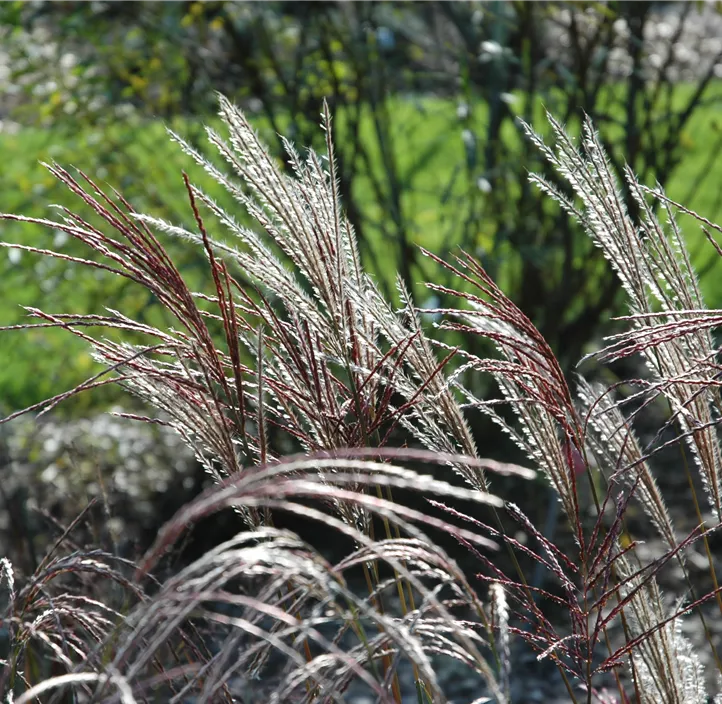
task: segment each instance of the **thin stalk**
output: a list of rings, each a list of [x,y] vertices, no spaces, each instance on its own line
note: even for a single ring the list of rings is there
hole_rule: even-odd
[[[375,591],[374,581],[372,580],[371,573],[366,562],[363,562],[363,569],[369,594],[375,607],[381,615],[385,614],[382,600],[373,596]],[[392,692],[394,699],[397,704],[401,704],[402,700],[398,675],[394,671],[392,682]],[[382,660],[384,667],[384,676],[392,668],[393,662],[390,655],[387,654],[382,656]],[[377,564],[375,560],[373,564],[376,582],[378,585],[378,577]],[[374,661],[369,652],[370,662]]]
[[[347,352],[344,356],[345,369],[349,380],[356,412],[365,446],[369,446],[369,438],[361,401],[356,383],[356,378],[352,370],[351,362]],[[402,700],[398,673],[394,670],[392,681],[392,693],[397,704],[401,704]],[[374,586],[366,563],[364,563],[364,571],[370,596],[374,593]],[[402,609],[406,615],[405,601],[403,597],[403,589],[399,582],[399,576],[394,568],[395,581],[399,587]],[[391,541],[392,536],[388,519],[385,515],[382,519],[387,537]],[[385,673],[393,666],[393,660],[386,654],[383,658]],[[376,585],[380,583],[377,560],[373,560],[373,567]],[[383,603],[381,593],[375,603],[383,615]],[[377,497],[383,499],[381,487],[376,485]],[[373,530],[373,519],[370,526]]]
[[[415,610],[412,587],[409,581],[402,579],[394,567],[394,574],[402,611],[405,617],[409,612],[405,595],[404,584],[408,590],[408,595],[411,606],[411,611]],[[426,684],[421,678],[416,663],[412,661],[412,667],[417,693],[418,704],[423,704],[423,694],[428,698],[428,690]],[[386,497],[389,502],[393,503],[392,487],[386,486]],[[401,533],[398,525],[394,525],[394,532],[397,539],[401,539]],[[384,518],[388,536],[389,528],[388,520]],[[381,497],[380,488],[377,484],[377,489],[380,499]],[[406,561],[402,560],[401,565],[406,567]]]

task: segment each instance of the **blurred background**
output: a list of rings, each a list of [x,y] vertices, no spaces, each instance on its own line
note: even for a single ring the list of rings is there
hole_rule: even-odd
[[[40,162],[56,161],[118,188],[135,208],[180,224],[192,224],[180,169],[241,218],[245,215],[168,140],[166,126],[205,150],[203,125],[217,124],[215,92],[225,93],[244,109],[279,159],[282,133],[301,146],[324,147],[319,114],[325,97],[333,114],[342,200],[356,231],[365,265],[392,299],[397,271],[422,307],[436,307],[422,283],[445,275],[418,254],[419,244],[447,258],[459,245],[479,258],[498,283],[541,329],[568,371],[610,331],[610,317],[622,310],[617,280],[579,228],[527,183],[529,170],[550,174],[521,132],[519,116],[545,133],[545,108],[576,133],[585,112],[594,120],[616,170],[627,161],[646,184],[660,183],[671,196],[713,221],[719,218],[722,199],[722,19],[718,3],[595,2],[3,2],[0,9],[0,211],[52,218],[51,203],[82,210],[81,204],[53,181]],[[35,561],[34,535],[73,516],[91,497],[103,497],[113,520],[100,514],[94,528],[129,551],[202,486],[203,476],[182,444],[158,428],[134,425],[102,412],[133,401],[105,388],[76,398],[39,422],[29,417],[2,427],[0,501],[6,506],[0,525],[7,542]],[[55,312],[100,312],[103,305],[155,323],[162,315],[146,292],[123,281],[11,248],[0,251],[0,325],[22,323],[25,305]],[[61,331],[35,330],[0,334],[0,411],[4,416],[71,387],[97,371],[82,342]],[[681,219],[709,306],[722,307],[722,284],[716,255],[689,221]],[[86,256],[80,245],[51,230],[2,221],[0,239]],[[170,241],[167,245],[192,286],[202,290],[210,283],[204,255],[186,244]],[[470,380],[480,394],[488,393],[484,380]]]

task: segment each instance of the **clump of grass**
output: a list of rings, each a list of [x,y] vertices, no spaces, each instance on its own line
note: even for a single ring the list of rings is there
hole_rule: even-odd
[[[171,425],[192,449],[217,485],[181,511],[165,528],[131,577],[101,566],[112,556],[80,553],[68,556],[61,571],[74,575],[101,570],[133,596],[112,612],[103,600],[63,591],[47,597],[49,560],[18,590],[11,564],[3,561],[11,651],[2,685],[20,703],[72,689],[102,701],[243,701],[243,682],[262,677],[270,701],[342,701],[352,681],[361,683],[380,702],[401,702],[400,665],[411,664],[418,702],[446,702],[434,665],[436,654],[455,658],[483,677],[490,701],[511,701],[511,636],[525,639],[541,657],[555,660],[573,702],[593,701],[604,672],[615,673],[617,702],[703,702],[708,699],[702,665],[680,630],[680,618],[694,612],[702,621],[713,660],[722,667],[701,606],[714,599],[722,607],[708,535],[719,523],[721,457],[716,427],[720,411],[717,352],[712,335],[722,313],[706,310],[673,214],[678,205],[624,174],[640,216],[633,220],[590,122],[583,129],[581,151],[550,116],[555,143],[550,147],[526,127],[566,187],[531,177],[582,224],[613,266],[629,299],[628,331],[610,338],[600,361],[642,354],[649,372],[630,396],[581,380],[571,387],[552,350],[528,318],[501,291],[472,256],[462,252],[450,263],[424,252],[453,275],[456,287],[428,286],[459,307],[434,310],[440,330],[488,338],[499,354],[482,359],[427,335],[410,295],[398,281],[399,308],[385,299],[360,264],[354,233],[340,206],[328,110],[323,112],[327,154],[302,156],[285,141],[292,176],[285,174],[235,107],[221,97],[220,112],[229,132],[228,141],[209,128],[208,137],[237,178],[233,178],[177,135],[170,135],[254,217],[259,231],[246,229],[184,175],[191,224],[182,227],[137,212],[117,191],[106,192],[85,174],[49,164],[50,172],[93,209],[97,219],[90,223],[63,207],[57,221],[5,214],[6,219],[40,223],[78,239],[94,252],[86,260],[34,246],[11,245],[124,277],[150,291],[169,317],[163,328],[132,320],[115,310],[85,316],[28,309],[37,326],[61,327],[86,341],[107,371],[28,410],[44,413],[69,396],[103,384],[120,384],[163,415],[133,418]],[[494,495],[494,474],[533,477],[531,470],[482,458],[466,419],[472,410],[484,412],[503,428],[556,491],[575,547],[572,555],[548,539],[517,506]],[[699,525],[687,535],[677,535],[654,474],[655,454],[674,442],[693,458],[713,518],[706,524],[689,465],[683,463]],[[154,567],[194,522],[227,507],[239,513],[239,534],[145,593],[140,590]],[[206,253],[212,286],[210,293],[191,291],[161,243],[160,235],[183,238]],[[303,515],[348,541],[348,555],[334,563],[273,520],[280,514]],[[628,536],[626,519],[631,501],[639,502],[664,543],[664,554],[650,560]],[[439,534],[451,535],[478,557],[491,590],[487,602],[439,543]],[[633,421],[657,397],[666,400],[671,413],[660,434],[645,446],[634,436]],[[713,589],[697,595],[683,552],[698,540],[706,549]],[[668,609],[656,579],[672,560],[681,567],[687,598]],[[476,373],[493,375],[502,396],[494,401],[475,398],[463,380]],[[408,463],[438,464],[459,475],[464,488],[408,469]],[[46,645],[53,672],[33,670],[27,645],[34,638]],[[520,558],[535,560],[556,584],[545,588],[526,580]],[[421,511],[393,498],[414,491],[443,511]],[[273,438],[289,437],[302,454],[283,459]],[[570,620],[561,626],[545,610],[545,603],[562,605]],[[100,328],[126,331],[126,342],[115,342],[91,333]],[[493,555],[501,546],[515,568],[507,575]],[[47,602],[41,615],[27,622],[41,593]],[[720,253],[711,231],[717,227],[703,220],[703,230]],[[655,199],[668,221],[661,225],[652,204]],[[513,536],[520,527],[531,539],[526,545]],[[355,573],[363,576],[364,593],[353,587]],[[460,511],[460,502],[472,502],[479,512]],[[581,496],[588,482],[592,515]]]

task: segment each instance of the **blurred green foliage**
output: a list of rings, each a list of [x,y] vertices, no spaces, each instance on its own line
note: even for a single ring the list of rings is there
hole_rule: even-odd
[[[280,155],[280,132],[301,144],[319,147],[317,129],[321,100],[326,96],[334,113],[341,192],[367,264],[391,295],[397,270],[423,305],[429,299],[419,282],[441,275],[417,256],[418,243],[447,257],[458,244],[475,253],[549,338],[566,364],[573,364],[616,307],[618,289],[597,254],[553,205],[539,198],[526,183],[526,173],[543,167],[520,134],[517,116],[540,126],[544,106],[575,129],[582,109],[593,117],[618,168],[625,158],[648,184],[658,178],[673,197],[713,219],[720,208],[721,86],[713,71],[718,56],[696,73],[679,69],[662,44],[645,40],[656,17],[652,3],[281,3],[149,3],[11,2],[0,5],[0,33],[7,77],[0,137],[2,211],[47,217],[52,203],[78,209],[78,200],[55,184],[38,162],[54,160],[117,188],[140,210],[192,227],[181,169],[241,219],[240,208],[166,138],[165,124],[198,146],[203,143],[203,123],[214,124],[214,90],[237,99]],[[22,304],[57,312],[90,312],[106,306],[152,320],[158,313],[145,292],[123,281],[10,249],[1,256],[0,322],[9,326],[23,321]],[[7,411],[27,405],[79,382],[95,371],[83,343],[60,331],[35,330],[0,334],[0,399]],[[76,244],[40,227],[3,222],[1,239],[83,255]],[[170,249],[194,288],[207,289],[209,283],[203,255],[183,242],[169,242]],[[694,19],[693,9],[682,9],[667,43],[681,42],[683,28]],[[702,281],[712,306],[722,302],[722,283],[712,274]],[[704,271],[710,255],[697,232],[690,231],[697,265]],[[74,410],[115,400],[111,392],[79,397]]]

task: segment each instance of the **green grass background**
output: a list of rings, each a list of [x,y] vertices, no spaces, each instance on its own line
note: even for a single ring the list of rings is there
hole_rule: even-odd
[[[192,227],[192,221],[181,176],[181,168],[241,220],[240,208],[168,139],[162,122],[134,117],[104,128],[80,125],[74,130],[25,127],[16,134],[0,134],[0,207],[1,211],[43,217],[53,217],[50,203],[78,209],[79,201],[51,178],[39,162],[50,161],[78,167],[92,177],[117,187],[138,209]],[[450,244],[467,184],[454,174],[465,159],[455,102],[438,98],[393,98],[391,108],[394,153],[401,173],[410,182],[402,205],[413,241],[436,251]],[[99,312],[104,304],[158,323],[158,313],[145,290],[112,277],[25,253],[19,258],[5,250],[0,253],[0,324],[13,325],[25,320],[22,305],[38,307],[53,312]],[[7,413],[72,386],[96,371],[84,344],[64,331],[33,330],[2,333],[0,342],[0,408]],[[722,135],[722,106],[712,99],[722,91],[720,81],[709,89],[706,103],[697,110],[683,132],[680,146],[684,157],[667,186],[667,193],[706,217],[717,221],[722,204],[722,160],[713,158],[713,148]],[[703,271],[702,286],[709,306],[722,307],[722,277],[715,253],[689,218],[680,217],[696,265]],[[385,255],[384,243],[375,224],[386,216],[375,204],[368,181],[360,177],[355,185],[355,195],[369,224],[365,229],[379,264],[378,277],[393,278],[395,262]],[[81,246],[41,227],[0,221],[0,240],[87,254]],[[172,252],[192,286],[207,290],[210,282],[203,260],[187,243],[170,242]],[[178,120],[171,125],[178,133],[203,146],[205,154],[212,154],[202,135],[202,120]],[[94,404],[112,402],[116,397],[107,393],[83,395],[70,407],[81,414]],[[483,136],[488,115],[484,103],[473,104],[471,128]],[[487,245],[495,233],[481,219],[476,243]],[[370,142],[373,125],[367,112],[361,125],[362,137]],[[690,95],[688,86],[678,86],[673,101],[680,104]],[[372,152],[373,167],[380,176],[383,168],[378,152]],[[543,125],[543,105],[536,105],[535,126]],[[255,120],[262,136],[271,137],[267,123]],[[512,125],[503,138],[518,141]],[[206,122],[218,127],[218,120],[211,116]],[[424,168],[415,169],[420,158]]]

